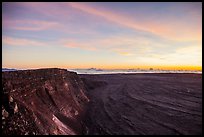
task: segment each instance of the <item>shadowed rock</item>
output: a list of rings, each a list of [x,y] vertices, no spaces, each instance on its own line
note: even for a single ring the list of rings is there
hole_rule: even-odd
[[[84,85],[76,73],[68,71],[64,69],[50,68],[52,69],[46,69],[28,70],[9,72],[2,72],[2,134],[10,135],[15,134],[21,135],[38,134],[83,134],[82,130],[83,122],[83,116],[86,109],[86,105],[89,101],[89,100],[84,93],[85,91]],[[60,121],[64,119],[69,122]]]

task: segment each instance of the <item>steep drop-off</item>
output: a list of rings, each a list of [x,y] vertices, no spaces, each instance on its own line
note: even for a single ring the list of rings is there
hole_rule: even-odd
[[[48,134],[54,135],[55,134],[67,134],[71,135],[78,134],[86,134],[86,128],[83,122],[84,114],[86,110],[86,105],[89,101],[88,97],[85,94],[85,88],[83,83],[76,73],[72,72],[62,69],[52,68],[54,69],[45,69],[29,70],[9,72],[2,72],[2,134],[5,135],[20,134],[18,135],[41,134],[45,135]]]

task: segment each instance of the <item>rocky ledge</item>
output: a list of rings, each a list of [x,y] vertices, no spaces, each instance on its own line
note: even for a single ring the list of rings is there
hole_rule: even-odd
[[[88,97],[85,94],[86,90],[83,83],[76,73],[67,71],[66,69],[49,68],[49,69],[26,70],[9,72],[2,72],[2,135],[11,135],[15,134],[22,135],[34,135],[38,134],[49,135],[56,135],[64,134],[68,135],[81,134],[86,134],[86,128],[83,122],[83,118],[86,110],[86,105],[89,101]]]

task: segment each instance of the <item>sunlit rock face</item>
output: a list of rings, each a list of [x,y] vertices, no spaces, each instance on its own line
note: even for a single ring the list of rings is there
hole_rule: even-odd
[[[72,72],[62,69],[52,68],[54,69],[47,69],[27,70],[11,72],[2,72],[2,134],[18,134],[22,135],[37,134],[66,134],[70,135],[79,134],[85,134],[83,120],[83,117],[86,110],[86,104],[90,101],[85,94],[85,89],[83,83],[76,73]]]

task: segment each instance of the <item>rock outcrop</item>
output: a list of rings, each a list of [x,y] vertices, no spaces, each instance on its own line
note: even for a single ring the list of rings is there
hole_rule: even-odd
[[[51,69],[24,70],[22,71],[6,72],[2,72],[2,134],[5,135],[15,134],[22,135],[36,134],[51,135],[67,134],[71,135],[78,134],[86,134],[85,128],[83,122],[83,117],[86,110],[86,104],[90,101],[85,94],[85,88],[83,83],[75,72],[70,72],[65,69],[49,68]]]

